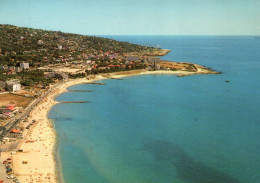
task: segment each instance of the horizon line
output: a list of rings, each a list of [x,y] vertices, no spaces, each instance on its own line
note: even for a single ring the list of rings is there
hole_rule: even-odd
[[[22,26],[11,24],[0,23],[0,25],[7,25],[19,27],[24,28],[38,29],[48,31],[53,31],[67,33],[83,35],[88,36],[235,36],[260,36],[260,34],[257,35],[253,34],[240,34],[242,35],[236,34],[231,34],[233,35],[225,34],[192,34],[188,35],[180,34],[144,34],[146,35],[142,34],[84,34],[76,32],[70,32],[63,30],[65,31],[59,30],[47,29],[31,27]]]
[[[88,34],[88,36],[260,36],[260,34],[258,35],[212,35],[214,34],[210,35],[201,35],[203,34],[199,35],[195,35],[197,34],[191,35],[182,35],[180,34],[181,35],[174,34],[170,35],[169,33],[169,35],[159,34],[151,35],[153,34],[145,34],[147,35],[142,34],[138,35],[140,34],[106,34],[108,35],[102,34]]]

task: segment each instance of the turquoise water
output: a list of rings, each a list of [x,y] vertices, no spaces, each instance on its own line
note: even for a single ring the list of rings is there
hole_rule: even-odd
[[[259,53],[260,41],[252,37],[215,37],[203,36],[199,37],[167,36],[113,36],[114,39],[146,45],[159,45],[172,51],[163,59],[179,61],[187,61],[208,66],[224,73],[220,75],[198,75],[180,78],[170,75],[150,75],[127,77],[122,80],[103,80],[107,85],[76,85],[69,88],[76,90],[94,90],[94,92],[78,92],[64,93],[57,97],[57,101],[90,101],[90,103],[80,104],[61,104],[55,105],[48,115],[54,120],[58,136],[62,170],[66,183],[82,182],[87,183],[240,183],[260,183],[260,112],[259,105],[260,57]],[[224,81],[229,79],[229,83]]]

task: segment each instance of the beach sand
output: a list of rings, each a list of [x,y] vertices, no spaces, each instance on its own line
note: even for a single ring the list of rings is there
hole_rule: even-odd
[[[18,177],[22,182],[30,183],[37,182],[56,182],[55,165],[56,167],[54,156],[56,137],[55,132],[52,125],[47,117],[48,112],[55,103],[53,99],[53,94],[47,97],[32,111],[28,121],[36,120],[36,124],[34,124],[26,135],[23,142],[18,149],[23,149],[23,152],[18,152],[13,155],[13,164],[14,176]],[[27,164],[23,164],[22,161],[27,161]]]
[[[19,149],[23,149],[23,152],[18,152],[12,155],[13,161],[13,166],[14,176],[18,177],[21,182],[26,183],[31,183],[42,182],[51,183],[62,182],[62,178],[57,170],[58,164],[56,161],[57,156],[55,156],[56,150],[56,135],[54,127],[51,120],[48,119],[48,113],[51,108],[57,103],[53,98],[61,93],[66,92],[67,87],[85,82],[92,82],[95,80],[88,80],[85,78],[81,78],[83,79],[70,80],[62,84],[46,97],[44,98],[42,102],[35,107],[31,112],[28,121],[36,120],[36,122],[29,131],[24,138],[24,141],[20,144]],[[96,79],[103,79],[103,77],[96,77]],[[26,160],[28,164],[23,164]]]
[[[57,156],[55,156],[56,150],[56,135],[54,127],[52,123],[48,118],[48,113],[52,106],[59,102],[54,101],[54,98],[61,93],[66,92],[68,87],[70,86],[87,82],[92,82],[98,80],[112,78],[117,78],[135,75],[150,74],[168,74],[181,75],[183,74],[190,75],[191,73],[184,71],[128,71],[130,72],[111,73],[109,74],[97,75],[94,79],[88,80],[84,78],[77,79],[64,82],[58,87],[52,91],[49,95],[45,97],[41,103],[32,110],[28,121],[36,120],[36,122],[24,138],[24,140],[21,144],[19,148],[23,150],[23,152],[18,152],[13,155],[13,163],[14,175],[20,179],[24,183],[32,183],[41,182],[50,183],[63,182],[61,174],[57,171],[58,163]],[[28,162],[27,164],[23,164],[24,160]]]

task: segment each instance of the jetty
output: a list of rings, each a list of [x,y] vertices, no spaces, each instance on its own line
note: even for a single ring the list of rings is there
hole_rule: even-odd
[[[88,101],[61,101],[63,102],[59,102],[62,103],[91,103]]]
[[[110,79],[119,80],[123,80],[125,79],[119,78],[112,78]]]
[[[90,84],[101,85],[105,85],[105,83],[101,83],[93,82],[86,82],[82,84]]]
[[[95,90],[69,90],[66,92],[93,92]]]
[[[183,74],[178,74],[177,77],[183,77],[188,76],[193,74],[187,73]]]

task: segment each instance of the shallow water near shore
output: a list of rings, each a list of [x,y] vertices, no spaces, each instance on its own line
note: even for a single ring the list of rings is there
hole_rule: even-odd
[[[224,73],[220,75],[197,75],[179,78],[172,75],[147,75],[126,77],[122,80],[102,80],[107,85],[76,85],[69,88],[73,90],[94,90],[94,92],[82,92],[64,93],[57,97],[57,101],[90,101],[90,103],[74,104],[56,104],[49,113],[49,117],[55,121],[55,127],[58,133],[59,147],[63,175],[66,183],[84,182],[89,183],[167,183],[171,182],[196,183],[231,183],[255,183],[260,182],[260,140],[259,89],[260,71],[259,40],[249,37],[215,37],[203,36],[199,37],[149,36],[113,36],[114,39],[148,45],[160,45],[164,48],[172,50],[164,59],[178,61],[186,61],[211,67]]]

